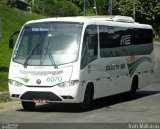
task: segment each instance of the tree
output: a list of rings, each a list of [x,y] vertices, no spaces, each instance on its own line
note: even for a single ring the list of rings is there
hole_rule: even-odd
[[[152,25],[154,28],[154,32],[156,33],[160,33],[160,21],[159,23],[160,19],[160,1],[158,0],[135,0],[135,13],[136,11],[135,20],[138,22]],[[120,9],[119,12],[120,15],[132,16],[133,18],[133,9],[134,5],[133,7],[134,1],[132,0],[113,0],[114,5],[113,3],[114,8],[118,8]]]
[[[69,1],[65,0],[37,0],[33,6],[33,11],[37,13],[46,15],[51,16],[75,16],[80,14],[80,9],[73,3]]]
[[[136,13],[137,17],[136,17],[138,22],[145,23],[152,25],[154,28],[154,32],[156,33],[160,33],[160,21],[159,23],[160,19],[160,1],[158,0],[146,0],[148,1],[142,0],[137,1],[140,2],[137,5],[137,11]]]
[[[62,1],[57,2],[54,7],[55,10],[56,8],[55,12],[53,9],[53,15],[60,16],[76,16],[80,14],[80,10],[74,3],[64,0],[60,0]]]
[[[159,0],[112,0],[112,14],[115,15],[119,15],[132,16],[133,18],[133,13],[134,1],[135,1],[135,8],[136,16],[135,14],[136,22],[144,23],[152,25],[155,29],[154,30],[155,33],[160,33],[160,2]],[[34,12],[45,15],[52,16],[70,16],[83,15],[83,10],[84,0],[35,0],[35,2],[33,6],[32,7]],[[95,0],[96,2],[97,9],[98,15],[108,15],[109,1],[110,0]],[[94,4],[94,0],[85,0],[86,2],[86,7],[87,15],[95,15],[95,13],[93,7],[95,6]],[[11,7],[16,7],[16,1],[19,1],[17,0],[7,0],[7,4]],[[28,0],[29,3],[32,3],[32,0]],[[1,4],[3,0],[0,0]]]

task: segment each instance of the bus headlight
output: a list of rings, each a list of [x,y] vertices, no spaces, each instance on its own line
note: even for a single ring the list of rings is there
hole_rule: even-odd
[[[68,87],[72,86],[77,85],[79,81],[77,80],[71,80],[73,81],[63,82],[56,85],[59,87]]]
[[[17,81],[9,79],[8,82],[10,84],[14,86],[22,86],[23,84]]]

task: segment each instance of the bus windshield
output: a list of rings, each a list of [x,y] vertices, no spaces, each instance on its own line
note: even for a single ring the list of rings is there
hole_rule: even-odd
[[[53,23],[42,23],[32,24],[26,25],[23,29],[21,33],[14,52],[13,57],[13,61],[20,64],[31,66],[50,66],[54,65],[55,66],[69,63],[74,62],[78,59],[78,55],[80,43],[82,28],[82,24],[76,23],[57,23],[51,22]]]

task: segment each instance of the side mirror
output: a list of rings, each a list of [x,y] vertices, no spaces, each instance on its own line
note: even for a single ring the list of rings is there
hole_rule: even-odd
[[[9,44],[9,48],[13,48],[14,46],[14,42],[13,37],[21,32],[20,31],[19,29],[18,31],[16,31],[13,33],[12,34],[10,37]]]
[[[15,40],[11,39],[9,41],[9,48],[11,48],[11,50],[14,46],[14,41]]]

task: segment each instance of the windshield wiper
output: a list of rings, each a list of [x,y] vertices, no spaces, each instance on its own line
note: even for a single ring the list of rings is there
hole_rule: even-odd
[[[56,70],[57,68],[58,70],[58,67],[55,62],[50,49],[48,48],[50,41],[50,37],[48,37],[48,41],[46,42],[46,46],[44,48],[46,52],[45,56],[45,58],[47,53],[49,57],[49,58],[51,61],[51,62]],[[42,53],[43,53],[43,52],[42,51]]]
[[[51,52],[49,48],[47,46],[46,51],[47,52],[50,59],[55,69],[58,69],[58,67],[55,62]]]
[[[26,68],[29,60],[32,56],[35,50],[36,50],[40,43],[38,42],[30,52],[27,57],[23,65],[24,65],[24,68]]]

